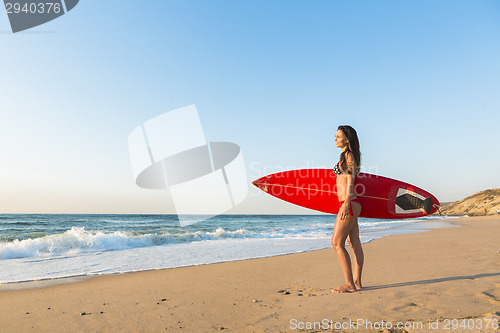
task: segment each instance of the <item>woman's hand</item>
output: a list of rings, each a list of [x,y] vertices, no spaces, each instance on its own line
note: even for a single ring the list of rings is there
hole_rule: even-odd
[[[341,219],[343,220],[348,218],[350,216],[349,211],[349,204],[346,202],[344,202],[340,208],[338,214],[340,218]]]

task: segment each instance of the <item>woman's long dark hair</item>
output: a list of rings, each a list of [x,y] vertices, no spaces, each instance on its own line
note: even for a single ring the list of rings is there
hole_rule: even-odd
[[[337,128],[342,131],[347,139],[348,140],[347,149],[343,151],[340,157],[340,165],[341,169],[345,172],[352,173],[352,171],[347,164],[347,160],[346,156],[348,152],[352,152],[358,170],[354,170],[354,173],[357,173],[359,169],[361,160],[361,155],[359,142],[357,134],[354,128],[348,125],[342,125]]]

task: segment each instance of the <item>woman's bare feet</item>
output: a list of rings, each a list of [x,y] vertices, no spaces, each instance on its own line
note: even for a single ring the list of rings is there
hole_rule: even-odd
[[[363,288],[360,282],[356,282],[355,280],[355,285],[356,291],[359,291],[363,289]]]
[[[344,285],[338,288],[331,290],[334,293],[348,293],[357,291],[357,287],[356,287],[353,285],[344,284]]]

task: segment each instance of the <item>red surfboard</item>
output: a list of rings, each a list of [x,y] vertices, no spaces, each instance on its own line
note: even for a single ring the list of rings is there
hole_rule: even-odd
[[[360,217],[386,219],[398,219],[422,217],[436,212],[440,205],[436,197],[421,188],[393,179],[366,173],[359,173],[356,177],[354,190],[362,206]],[[303,169],[280,172],[265,176],[252,182],[256,187],[273,196],[296,205],[326,213],[337,214],[339,209],[336,187],[337,177],[332,169]]]

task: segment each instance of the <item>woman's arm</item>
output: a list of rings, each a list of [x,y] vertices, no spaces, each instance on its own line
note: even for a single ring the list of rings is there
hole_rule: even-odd
[[[346,203],[350,203],[351,198],[354,196],[354,186],[357,167],[356,163],[353,157],[352,153],[348,153],[346,157],[347,167],[348,168],[347,172],[347,176],[346,197]]]
[[[345,219],[349,217],[349,210],[351,198],[354,196],[354,187],[355,179],[357,168],[357,166],[352,155],[352,153],[348,153],[346,157],[347,166],[348,168],[346,176],[347,180],[346,186],[345,201],[339,211],[339,216],[340,214],[341,219]]]

